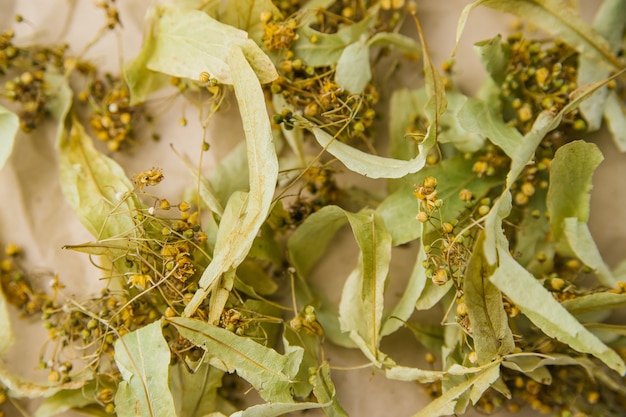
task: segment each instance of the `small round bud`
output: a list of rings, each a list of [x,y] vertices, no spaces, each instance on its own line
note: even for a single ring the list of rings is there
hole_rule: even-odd
[[[556,291],[560,291],[564,288],[566,283],[564,279],[557,277],[555,277],[550,279],[549,283],[551,288],[552,289]]]
[[[457,305],[457,315],[461,317],[466,316],[468,312],[467,309],[467,305],[463,302],[462,302]]]
[[[521,192],[525,195],[529,197],[535,194],[535,188],[532,183],[528,182],[526,182],[522,184],[521,188]]]
[[[202,83],[206,83],[209,82],[210,78],[210,74],[207,72],[201,72],[199,77],[199,81]]]
[[[428,214],[425,212],[422,211],[418,213],[416,217],[418,221],[422,222],[420,223],[425,223],[429,218]]]
[[[436,188],[437,184],[437,181],[435,177],[431,176],[427,177],[426,177],[423,182],[423,186],[429,188]]]
[[[442,225],[442,229],[444,232],[449,234],[450,233],[453,231],[454,227],[451,223],[445,222]]]
[[[462,189],[459,193],[459,197],[462,201],[467,202],[473,199],[474,198],[473,194],[470,190],[466,189]]]
[[[521,192],[515,194],[514,200],[517,205],[524,205],[528,203],[529,199],[527,195]]]
[[[480,216],[484,216],[488,214],[490,211],[490,207],[486,205],[480,205],[478,209],[478,213]]]
[[[48,375],[48,380],[49,382],[54,383],[59,382],[61,378],[61,376],[59,372],[55,370],[52,370]]]

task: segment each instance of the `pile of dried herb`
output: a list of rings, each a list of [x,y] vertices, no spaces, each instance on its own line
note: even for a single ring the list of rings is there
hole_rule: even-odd
[[[462,414],[470,405],[488,413],[503,409],[513,412],[525,407],[554,416],[623,416],[626,412],[626,327],[612,311],[626,307],[626,262],[612,270],[604,263],[587,226],[592,175],[603,157],[596,145],[583,139],[606,122],[620,151],[626,151],[625,0],[604,0],[591,27],[566,0],[480,0],[467,6],[459,19],[457,41],[473,8],[488,7],[517,15],[546,33],[529,30],[480,42],[475,47],[489,75],[474,98],[455,87],[452,59],[440,71],[432,61],[413,1],[249,0],[223,2],[210,0],[165,2],[149,8],[142,49],[119,76],[105,73],[64,46],[21,45],[10,28],[0,32],[0,96],[7,107],[0,107],[0,168],[10,158],[14,140],[37,140],[38,127],[48,118],[56,121],[60,180],[64,196],[94,240],[86,243],[68,242],[67,248],[92,257],[94,279],[107,279],[106,289],[84,302],[66,296],[61,270],[47,277],[29,273],[26,250],[8,243],[1,264],[0,353],[7,353],[14,338],[6,304],[12,304],[26,316],[39,316],[50,337],[42,350],[40,366],[48,375],[49,385],[30,384],[2,367],[0,402],[10,401],[21,410],[27,398],[43,398],[33,416],[51,416],[71,409],[91,416],[274,416],[315,408],[332,417],[347,416],[333,387],[333,366],[325,358],[324,348],[332,343],[359,351],[372,369],[390,379],[421,382],[434,399],[421,410],[403,410],[403,415],[428,416]],[[172,202],[152,190],[168,176],[149,159],[143,172],[130,176],[115,159],[120,151],[149,145],[150,105],[163,92],[197,107],[205,129],[226,105],[238,106],[246,139],[206,177],[200,161],[189,162],[191,190]],[[358,247],[351,274],[331,278],[343,282],[340,301],[334,305],[322,294],[323,282],[310,282],[313,269],[324,260],[338,232],[349,229]],[[380,349],[382,339],[406,327],[427,350],[428,370],[402,364]],[[405,290],[393,306],[385,305],[393,247],[412,247],[416,255]],[[386,181],[385,195],[340,185],[345,172]],[[388,89],[398,66],[423,72],[423,87]],[[105,15],[104,32],[118,30],[122,20],[114,0],[98,3]],[[240,393],[253,388],[265,402],[245,408]],[[415,312],[429,310],[440,317],[440,325],[425,324]],[[389,152],[382,153],[384,130],[389,131]],[[44,277],[52,282],[49,291],[38,290]],[[211,153],[209,143],[201,136],[197,146]]]

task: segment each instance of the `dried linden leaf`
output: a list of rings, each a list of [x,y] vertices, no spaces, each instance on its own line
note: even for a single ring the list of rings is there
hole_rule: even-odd
[[[162,333],[160,320],[125,335],[115,342],[115,361],[126,384],[126,393],[130,392],[134,400],[132,410],[139,410],[141,416],[152,417],[170,417],[176,415],[174,403],[168,382],[169,378],[170,349]],[[119,401],[126,397],[118,392],[115,399],[116,409],[121,410],[117,395],[121,395]]]
[[[261,44],[263,33],[263,25],[261,18],[262,13],[271,13],[271,15],[280,15],[280,10],[275,6],[271,0],[236,0],[222,3],[225,9],[220,10],[219,20],[224,23],[240,29],[246,31],[251,39],[253,39],[257,44]]]
[[[356,270],[349,276],[344,285],[339,306],[339,320],[342,331],[349,333],[351,338],[358,344],[368,350],[363,352],[377,363],[381,358],[378,349],[380,343],[384,298],[384,289],[391,257],[391,237],[385,228],[381,218],[375,211],[365,210],[356,214],[345,212],[360,250],[360,254]]]
[[[34,413],[32,417],[51,417],[70,410],[82,408],[95,403],[96,389],[96,382],[91,382],[77,390],[65,390],[58,392],[44,400]]]
[[[61,178],[61,186],[63,193],[81,222],[94,237],[99,240],[126,235],[134,228],[133,216],[141,205],[132,195],[133,187],[122,168],[113,160],[97,151],[94,147],[91,139],[86,133],[83,127],[77,120],[73,118],[70,131],[63,134],[59,144],[59,166]],[[120,195],[124,196],[121,200],[117,199]]]
[[[594,19],[593,28],[608,41],[611,49],[615,54],[619,51],[622,41],[620,36],[626,27],[626,19],[624,19],[623,12],[626,8],[626,0],[606,0],[601,5]],[[622,112],[620,117],[614,118],[612,112],[606,109],[608,95],[617,98],[615,92],[609,92],[608,87],[603,87],[581,104],[580,109],[584,116],[590,131],[594,131],[600,128],[603,114],[609,119],[624,120],[626,113]],[[600,65],[596,61],[585,56],[582,56],[579,63],[577,84],[581,86],[592,84],[607,78],[610,74],[609,70]],[[626,150],[626,134],[611,128],[614,137],[622,151]]]
[[[391,334],[404,325],[410,317],[415,309],[416,303],[424,290],[427,280],[423,263],[426,257],[424,252],[420,246],[419,253],[405,289],[400,299],[389,313],[385,315],[381,329],[381,337]]]
[[[471,334],[474,341],[474,348],[478,357],[478,364],[483,365],[489,363],[498,357],[513,352],[515,346],[512,333],[509,327],[507,315],[502,304],[502,293],[488,280],[493,270],[484,259],[483,249],[484,232],[480,232],[465,272],[463,283],[464,300],[472,327]]]
[[[498,253],[500,260],[498,268],[490,278],[491,282],[510,298],[513,303],[537,326],[547,335],[569,345],[572,348],[580,352],[592,354],[621,375],[626,374],[626,366],[618,354],[603,343],[577,320],[540,284],[538,280],[516,262],[509,253],[508,248],[498,247]]]
[[[364,91],[365,87],[370,80],[372,75],[369,60],[369,47],[366,37],[364,36],[357,41],[347,46],[343,51],[336,65],[335,80],[337,84],[348,92],[354,94],[360,94]]]
[[[168,85],[168,76],[160,72],[154,71],[147,68],[148,62],[155,53],[156,43],[156,22],[159,12],[157,7],[151,7],[146,14],[145,18],[146,26],[144,37],[143,44],[139,53],[132,61],[128,63],[124,69],[124,77],[129,89],[131,98],[130,105],[134,105],[144,102],[150,94]]]
[[[273,402],[293,402],[290,390],[290,385],[295,382],[295,378],[302,360],[303,350],[299,348],[286,355],[281,355],[273,349],[264,346],[247,337],[242,337],[222,328],[214,326],[203,321],[181,317],[166,320],[175,326],[179,333],[197,346],[202,347],[207,351],[208,359],[210,364],[226,372],[236,371],[238,375],[248,381],[259,393],[265,400]]]
[[[596,145],[579,141],[573,141],[559,148],[556,152],[551,164],[550,181],[547,198],[547,204],[553,238],[557,243],[557,250],[567,253],[571,252],[587,265],[595,270],[602,284],[611,287],[615,286],[616,281],[601,256],[586,223],[589,217],[590,192],[592,187],[592,176],[596,168],[604,158]]]
[[[492,105],[476,99],[469,98],[464,104],[457,114],[458,123],[466,130],[475,134],[482,135],[487,138],[494,144],[500,147],[508,156],[512,158],[516,149],[523,139],[523,137],[518,130],[503,121],[501,115],[497,114]]]
[[[155,29],[153,52],[145,65],[148,69],[174,76],[197,80],[202,72],[207,72],[221,84],[234,84],[230,60],[231,51],[235,46],[242,51],[261,83],[271,82],[278,77],[275,67],[267,55],[249,38],[246,32],[220,22],[200,11],[173,7],[159,6],[157,12],[158,18]]]
[[[230,417],[279,417],[288,413],[312,409],[322,408],[325,405],[312,402],[288,403],[281,403],[273,402],[271,403],[262,404],[251,406],[244,410],[236,412],[230,415]]]
[[[436,417],[454,414],[457,409],[457,402],[463,394],[477,387],[473,393],[473,397],[479,397],[489,386],[495,382],[500,375],[500,362],[495,362],[477,372],[469,377],[464,381],[445,391],[442,395],[431,402],[411,417]]]
[[[206,363],[202,363],[196,368],[194,367],[195,372],[191,372],[180,362],[170,367],[170,387],[174,401],[176,410],[176,416],[181,417],[203,417],[216,409],[216,403],[217,391],[221,386],[224,372]]]
[[[254,239],[269,213],[278,175],[278,165],[269,118],[266,111],[263,93],[260,84],[240,48],[234,46],[228,59],[246,137],[250,191],[241,209],[242,215],[238,217],[229,231],[227,239],[214,253],[212,261],[203,273],[199,283],[200,287],[184,310],[185,316],[191,316],[222,274],[232,268],[236,268],[245,258],[253,243]]]
[[[324,411],[328,417],[348,417],[348,415],[339,402],[336,394],[334,385],[330,375],[330,367],[328,363],[324,363],[317,371],[313,379],[313,393],[320,403],[325,404]]]

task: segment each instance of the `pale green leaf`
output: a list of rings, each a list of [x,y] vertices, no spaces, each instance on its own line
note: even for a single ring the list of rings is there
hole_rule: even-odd
[[[368,41],[368,45],[371,47],[389,47],[401,53],[411,55],[417,57],[421,54],[421,50],[420,46],[413,38],[399,33],[391,32],[378,32],[371,37]]]
[[[585,327],[598,337],[601,340],[606,343],[610,343],[614,342],[620,338],[626,336],[626,326],[618,324],[598,323],[586,323]]]
[[[84,407],[88,405],[96,403],[95,395],[96,397],[95,382],[92,382],[79,389],[73,390],[66,390],[60,391],[49,397],[44,400],[34,413],[32,417],[51,417],[67,411]]]
[[[616,145],[621,152],[626,152],[626,105],[622,99],[613,91],[607,97],[604,110],[604,114],[609,129]]]
[[[425,83],[425,87],[428,97],[428,101],[424,109],[424,113],[431,123],[425,136],[423,146],[429,149],[433,146],[436,140],[437,130],[440,124],[440,118],[445,112],[447,108],[447,104],[446,93],[443,79],[436,66],[431,60],[430,54],[420,22],[416,19],[419,36],[423,52],[423,63]],[[419,150],[423,153],[422,149]]]
[[[486,132],[481,129],[467,129],[466,124],[460,123],[462,117],[461,113],[469,102],[477,101],[475,99],[467,97],[458,91],[449,91],[446,93],[447,105],[447,111],[441,116],[441,131],[438,137],[438,143],[450,143],[459,151],[465,153],[470,153],[475,152],[482,148],[485,142]],[[481,118],[475,122],[481,123],[482,119],[481,115],[471,115]]]
[[[464,104],[457,114],[458,122],[462,127],[468,131],[478,135],[482,135],[487,138],[494,144],[500,147],[509,157],[513,157],[515,150],[522,141],[523,137],[518,130],[503,121],[501,115],[497,114],[492,106],[484,102],[475,99],[469,98]]]
[[[301,59],[308,65],[315,67],[331,65],[335,64],[338,60],[347,44],[339,33],[329,34],[323,33],[313,29],[308,26],[304,26],[297,31],[299,38],[293,43],[292,48],[295,56]],[[315,42],[310,41],[315,38]]]
[[[504,12],[513,14],[523,19],[527,19],[534,25],[561,39],[579,51],[582,55],[610,68],[619,69],[623,67],[623,63],[619,60],[611,50],[609,43],[579,16],[576,10],[572,8],[568,2],[561,0],[479,0],[465,7],[457,28],[457,45],[469,14],[476,6],[486,6]]]
[[[211,211],[222,217],[224,209],[217,196],[209,179],[203,176],[187,157],[180,155],[181,158],[193,177],[196,181],[199,195],[202,200]]]
[[[417,150],[417,143],[414,138],[407,136],[408,129],[413,123],[415,118],[422,113],[428,99],[425,88],[410,90],[405,88],[401,88],[393,91],[390,101],[389,108],[389,122],[390,136],[389,155],[393,158],[407,160],[415,157]]]
[[[393,366],[385,370],[385,376],[389,379],[403,381],[416,381],[423,384],[443,380],[446,376],[446,372],[442,371],[425,370],[419,368],[400,366]]]
[[[431,280],[427,279],[424,288],[416,302],[415,306],[417,310],[429,310],[437,304],[450,290],[453,286],[451,281],[446,282],[446,284],[442,285],[435,285]]]
[[[505,73],[510,56],[510,49],[506,43],[502,43],[502,36],[498,33],[494,38],[476,43],[474,46],[478,56],[481,62],[491,77],[496,83],[501,84],[505,79]]]
[[[545,213],[546,209],[546,197],[547,191],[542,189],[538,189],[533,197],[525,207],[523,211],[523,217],[519,223],[519,227],[516,234],[514,253],[516,253],[516,260],[530,272],[536,276],[541,276],[544,274],[548,274],[553,270],[554,264],[555,243],[552,238],[552,233],[550,229],[549,219],[541,213]],[[538,258],[539,253],[545,255],[545,258]]]
[[[380,332],[383,312],[385,283],[389,269],[389,265],[391,257],[391,237],[385,228],[381,218],[376,212],[367,210],[356,214],[345,212],[360,250],[357,273],[353,273],[346,281],[339,306],[339,320],[342,330],[350,333],[352,338],[357,335],[363,340],[372,356],[378,358],[378,348],[380,341]]]
[[[496,381],[500,374],[499,361],[484,368],[479,372],[470,376],[464,381],[447,390],[439,397],[431,402],[412,417],[435,417],[449,415],[455,413],[458,401],[462,395],[469,391],[472,391],[472,396],[477,399],[488,387]]]
[[[340,329],[336,307],[327,302],[323,296],[309,288],[306,280],[314,266],[324,254],[339,229],[347,223],[347,219],[344,210],[339,207],[330,205],[323,208],[309,216],[295,231],[287,242],[288,257],[295,270],[298,281],[295,286],[295,292],[299,305],[305,305],[310,304],[315,306],[318,320],[324,329],[325,336],[337,344],[347,347],[355,347],[354,342],[344,333]]]
[[[79,389],[85,385],[86,381],[76,380],[61,384],[51,384],[47,385],[30,382],[8,370],[4,364],[0,363],[0,382],[6,389],[11,397],[16,398],[30,398],[28,399],[47,397],[51,396],[58,392],[65,390],[74,390]]]
[[[608,366],[622,375],[626,372],[626,366],[618,354],[605,345],[579,322],[542,286],[540,282],[514,260],[506,248],[499,247],[498,252],[500,264],[490,279],[522,312],[528,318],[547,335],[567,344],[573,349],[577,351],[594,355]]]
[[[247,156],[247,148],[245,142],[240,142],[226,157],[222,158],[209,176],[209,180],[211,184],[218,202],[223,206],[227,204],[229,197],[236,191],[243,191],[249,189],[249,170]]]
[[[596,145],[579,141],[575,141],[565,145],[558,149],[551,164],[551,179],[547,197],[547,204],[553,237],[563,250],[564,245],[587,265],[596,271],[600,280],[605,286],[615,286],[615,281],[609,269],[605,264],[597,248],[586,224],[589,217],[590,192],[592,187],[592,175],[596,168],[604,158]],[[576,166],[575,170],[570,168]]]
[[[334,385],[330,375],[330,367],[328,363],[324,363],[318,369],[313,379],[313,392],[318,401],[323,404],[330,404],[324,406],[324,411],[328,417],[347,417],[348,415],[340,404],[336,394]]]
[[[66,76],[48,71],[44,72],[44,81],[47,85],[49,97],[46,103],[46,109],[49,113],[58,123],[56,131],[56,139],[57,147],[60,142],[63,134],[66,128],[67,121],[67,117],[73,102],[73,92],[69,85],[69,82]]]
[[[423,324],[419,322],[407,322],[406,326],[413,334],[416,339],[426,348],[431,352],[441,352],[444,336],[442,326],[436,325]]]
[[[13,332],[9,312],[7,306],[6,298],[0,286],[0,356],[4,356],[15,342],[15,336]]]
[[[336,64],[345,49],[348,45],[352,44],[368,33],[369,29],[376,23],[375,13],[369,13],[357,23],[340,26],[339,30],[336,33],[328,34],[312,29],[310,25],[316,23],[316,10],[319,8],[326,8],[332,4],[334,0],[317,0],[307,2],[301,6],[302,17],[299,23],[301,26],[297,29],[298,38],[292,45],[292,49],[296,57],[302,59],[305,64],[315,67],[324,66],[331,66]],[[369,63],[367,67],[369,70]]]
[[[249,194],[244,192],[235,192],[231,196],[228,202],[218,230],[214,250],[214,254],[218,254],[230,250],[228,245],[232,245],[231,240],[231,235],[235,227],[238,227],[238,223],[244,215],[246,204],[249,198]],[[235,272],[235,268],[227,268],[221,271],[223,275],[217,278],[218,282],[212,294],[208,322],[214,324],[218,322],[223,310],[224,306],[227,301],[234,282]]]
[[[337,62],[335,74],[335,80],[337,84],[348,92],[354,94],[360,94],[364,91],[365,87],[372,77],[369,61],[369,46],[365,37],[362,38],[346,47],[343,51]]]
[[[478,357],[478,363],[482,365],[489,363],[498,357],[512,352],[515,347],[512,333],[508,325],[508,317],[502,305],[502,294],[489,280],[489,276],[493,270],[484,259],[483,250],[484,231],[478,237],[464,274],[463,287],[464,300],[472,328],[471,333],[474,343],[474,348]]]
[[[390,312],[386,316],[382,325],[381,332],[381,336],[385,336],[394,332],[402,326],[409,318],[415,309],[415,305],[422,293],[425,287],[427,279],[423,262],[426,258],[425,253],[420,246],[417,258],[405,289],[404,290],[401,297]]]
[[[507,188],[493,205],[491,210],[485,219],[485,236],[484,253],[486,261],[490,265],[496,265],[498,253],[497,251],[498,247],[508,247],[508,241],[504,234],[502,227],[502,221],[510,214],[512,207],[511,193]]]
[[[251,406],[244,410],[233,413],[230,417],[279,417],[284,415],[287,413],[312,409],[323,408],[322,404],[311,402],[289,403],[278,403],[274,402],[272,403],[268,403]]]
[[[552,376],[547,366],[582,366],[591,378],[592,372],[592,368],[586,362],[586,358],[572,356],[569,354],[552,353],[548,356],[530,354],[514,355],[507,356],[501,364],[505,367],[522,373],[541,384],[550,384],[552,381]]]
[[[278,165],[269,118],[265,106],[264,96],[260,84],[239,48],[234,47],[228,59],[240,112],[242,116],[244,130],[246,138],[250,191],[241,211],[242,215],[237,220],[226,241],[219,251],[215,250],[213,259],[203,273],[199,283],[199,289],[185,309],[185,315],[190,316],[194,312],[221,274],[232,268],[236,268],[244,259],[251,247],[254,239],[269,213],[278,175]]]
[[[375,178],[400,178],[420,170],[425,166],[427,153],[422,145],[418,156],[410,160],[402,160],[369,154],[344,143],[334,139],[331,135],[319,128],[313,128],[314,137],[324,149],[339,160],[350,170],[366,177]]]
[[[567,366],[572,365],[580,365],[578,358],[565,354],[552,353],[548,356],[535,354],[529,353],[531,354],[517,355],[510,355],[505,358],[502,363],[504,367],[524,373],[529,373],[547,365]]]
[[[523,372],[526,376],[541,384],[550,385],[552,381],[552,376],[549,370],[544,366],[539,366],[532,370]]]
[[[246,259],[237,269],[237,274],[235,282],[235,287],[245,293],[256,297],[274,294],[279,288],[278,284],[271,278],[259,263]]]
[[[174,76],[197,80],[202,72],[207,72],[220,83],[231,84],[235,82],[231,63],[232,57],[231,51],[235,46],[242,51],[261,83],[271,82],[278,76],[274,65],[264,52],[251,40],[246,32],[217,21],[201,11],[173,7],[159,6],[157,12],[158,18],[155,30],[155,44],[146,65],[148,69]]]
[[[121,381],[118,385],[114,400],[116,413],[117,417],[142,417],[143,415],[142,411],[139,407],[139,400],[136,399],[134,394],[127,381]]]
[[[249,338],[239,336],[229,331],[202,321],[180,317],[166,320],[175,326],[181,335],[196,345],[205,349],[210,364],[226,372],[236,371],[238,375],[248,381],[256,389],[265,400],[275,402],[293,402],[289,387],[293,383],[301,362],[303,353],[302,349],[295,350],[287,355],[282,355],[272,349],[257,343]]]
[[[313,386],[309,379],[310,375],[309,370],[315,369],[319,366],[320,360],[319,355],[321,351],[321,339],[318,335],[303,327],[297,330],[290,324],[282,327],[282,340],[285,354],[289,354],[295,350],[303,349],[304,353],[299,370],[295,378],[296,382],[292,386],[292,391],[295,397],[308,398],[312,392]],[[298,317],[302,319],[304,315],[304,311],[300,311],[294,318]]]
[[[280,15],[280,10],[273,4],[271,0],[238,0],[221,3],[224,7],[220,12],[218,21],[246,31],[250,37],[258,44],[260,44],[263,36],[263,24],[261,21],[261,13],[270,13],[273,15]]]
[[[601,5],[594,19],[593,28],[595,30],[608,41],[610,49],[615,53],[619,50],[621,43],[621,35],[626,27],[626,20],[624,17],[624,10],[626,10],[626,0],[606,0]],[[603,112],[606,115],[606,100],[609,94],[608,87],[603,87],[587,100],[581,104],[580,108],[585,118],[589,130],[593,131],[599,129],[602,121]],[[585,56],[581,57],[577,74],[577,84],[581,86],[591,84],[605,79],[610,75],[610,71],[601,65],[597,65],[596,61]],[[624,138],[624,132],[620,134]]]
[[[19,126],[19,120],[18,116],[2,106],[0,106],[0,170],[2,169],[9,158],[11,154],[16,136]]]
[[[139,54],[124,67],[124,78],[129,89],[130,93],[130,104],[133,105],[144,102],[150,94],[168,85],[169,85],[169,77],[162,73],[150,70],[147,66],[149,61],[155,52],[157,42],[155,37],[156,33],[156,22],[160,10],[156,7],[150,7],[147,12],[145,18],[145,26],[143,43]]]
[[[514,151],[509,172],[506,178],[506,183],[501,195],[494,204],[485,221],[485,256],[489,264],[493,265],[497,260],[496,248],[498,244],[504,247],[507,243],[502,231],[502,220],[508,216],[512,208],[510,189],[525,167],[534,155],[535,150],[547,133],[556,128],[561,122],[563,115],[571,111],[603,85],[603,81],[590,86],[576,90],[570,94],[570,101],[560,112],[556,113],[549,111],[545,111],[539,114],[532,127]]]
[[[75,118],[72,122],[71,130],[63,135],[59,144],[59,165],[61,180],[61,188],[67,200],[72,207],[78,218],[91,234],[99,240],[126,235],[135,228],[133,217],[141,206],[132,193],[134,188],[121,167],[113,160],[97,151],[94,147],[92,141],[87,135],[82,125]]]
[[[414,218],[419,211],[419,200],[414,196],[412,187],[406,185],[399,188],[388,196],[376,209],[383,221],[392,238],[392,245],[395,246],[401,245],[416,239],[421,235],[422,230],[421,223]]]
[[[170,386],[176,410],[176,416],[183,417],[203,417],[207,414],[216,410],[216,401],[217,391],[221,386],[224,372],[205,363],[193,368],[195,372],[191,372],[180,362],[170,367]]]
[[[581,222],[587,222],[589,218],[590,192],[592,188],[592,177],[595,170],[604,158],[602,154],[595,144],[578,141],[573,141],[559,148],[556,152],[550,167],[550,183],[547,198],[547,206],[550,217],[550,222],[554,240],[558,242],[562,234],[564,219],[574,217]]]
[[[128,387],[135,399],[135,409],[140,410],[142,416],[170,417],[175,415],[175,406],[169,386],[169,373],[170,351],[161,329],[161,321],[157,321],[125,335],[115,342],[115,361],[124,381],[128,383]]]
[[[626,307],[626,294],[622,294],[606,292],[599,292],[585,295],[568,300],[563,301],[562,304],[572,315],[579,315],[594,311],[602,311]]]
[[[295,231],[289,239],[287,245],[289,256],[291,263],[301,276],[306,277],[309,275],[313,267],[323,255],[335,234],[341,227],[347,223],[347,219],[342,209],[336,206],[326,206],[308,217]]]
[[[573,252],[584,264],[593,269],[597,276],[599,281],[605,286],[610,287],[615,287],[617,281],[613,276],[609,268],[603,260],[599,250],[592,236],[587,223],[580,222],[577,218],[571,217],[563,221],[563,230],[568,246]]]

